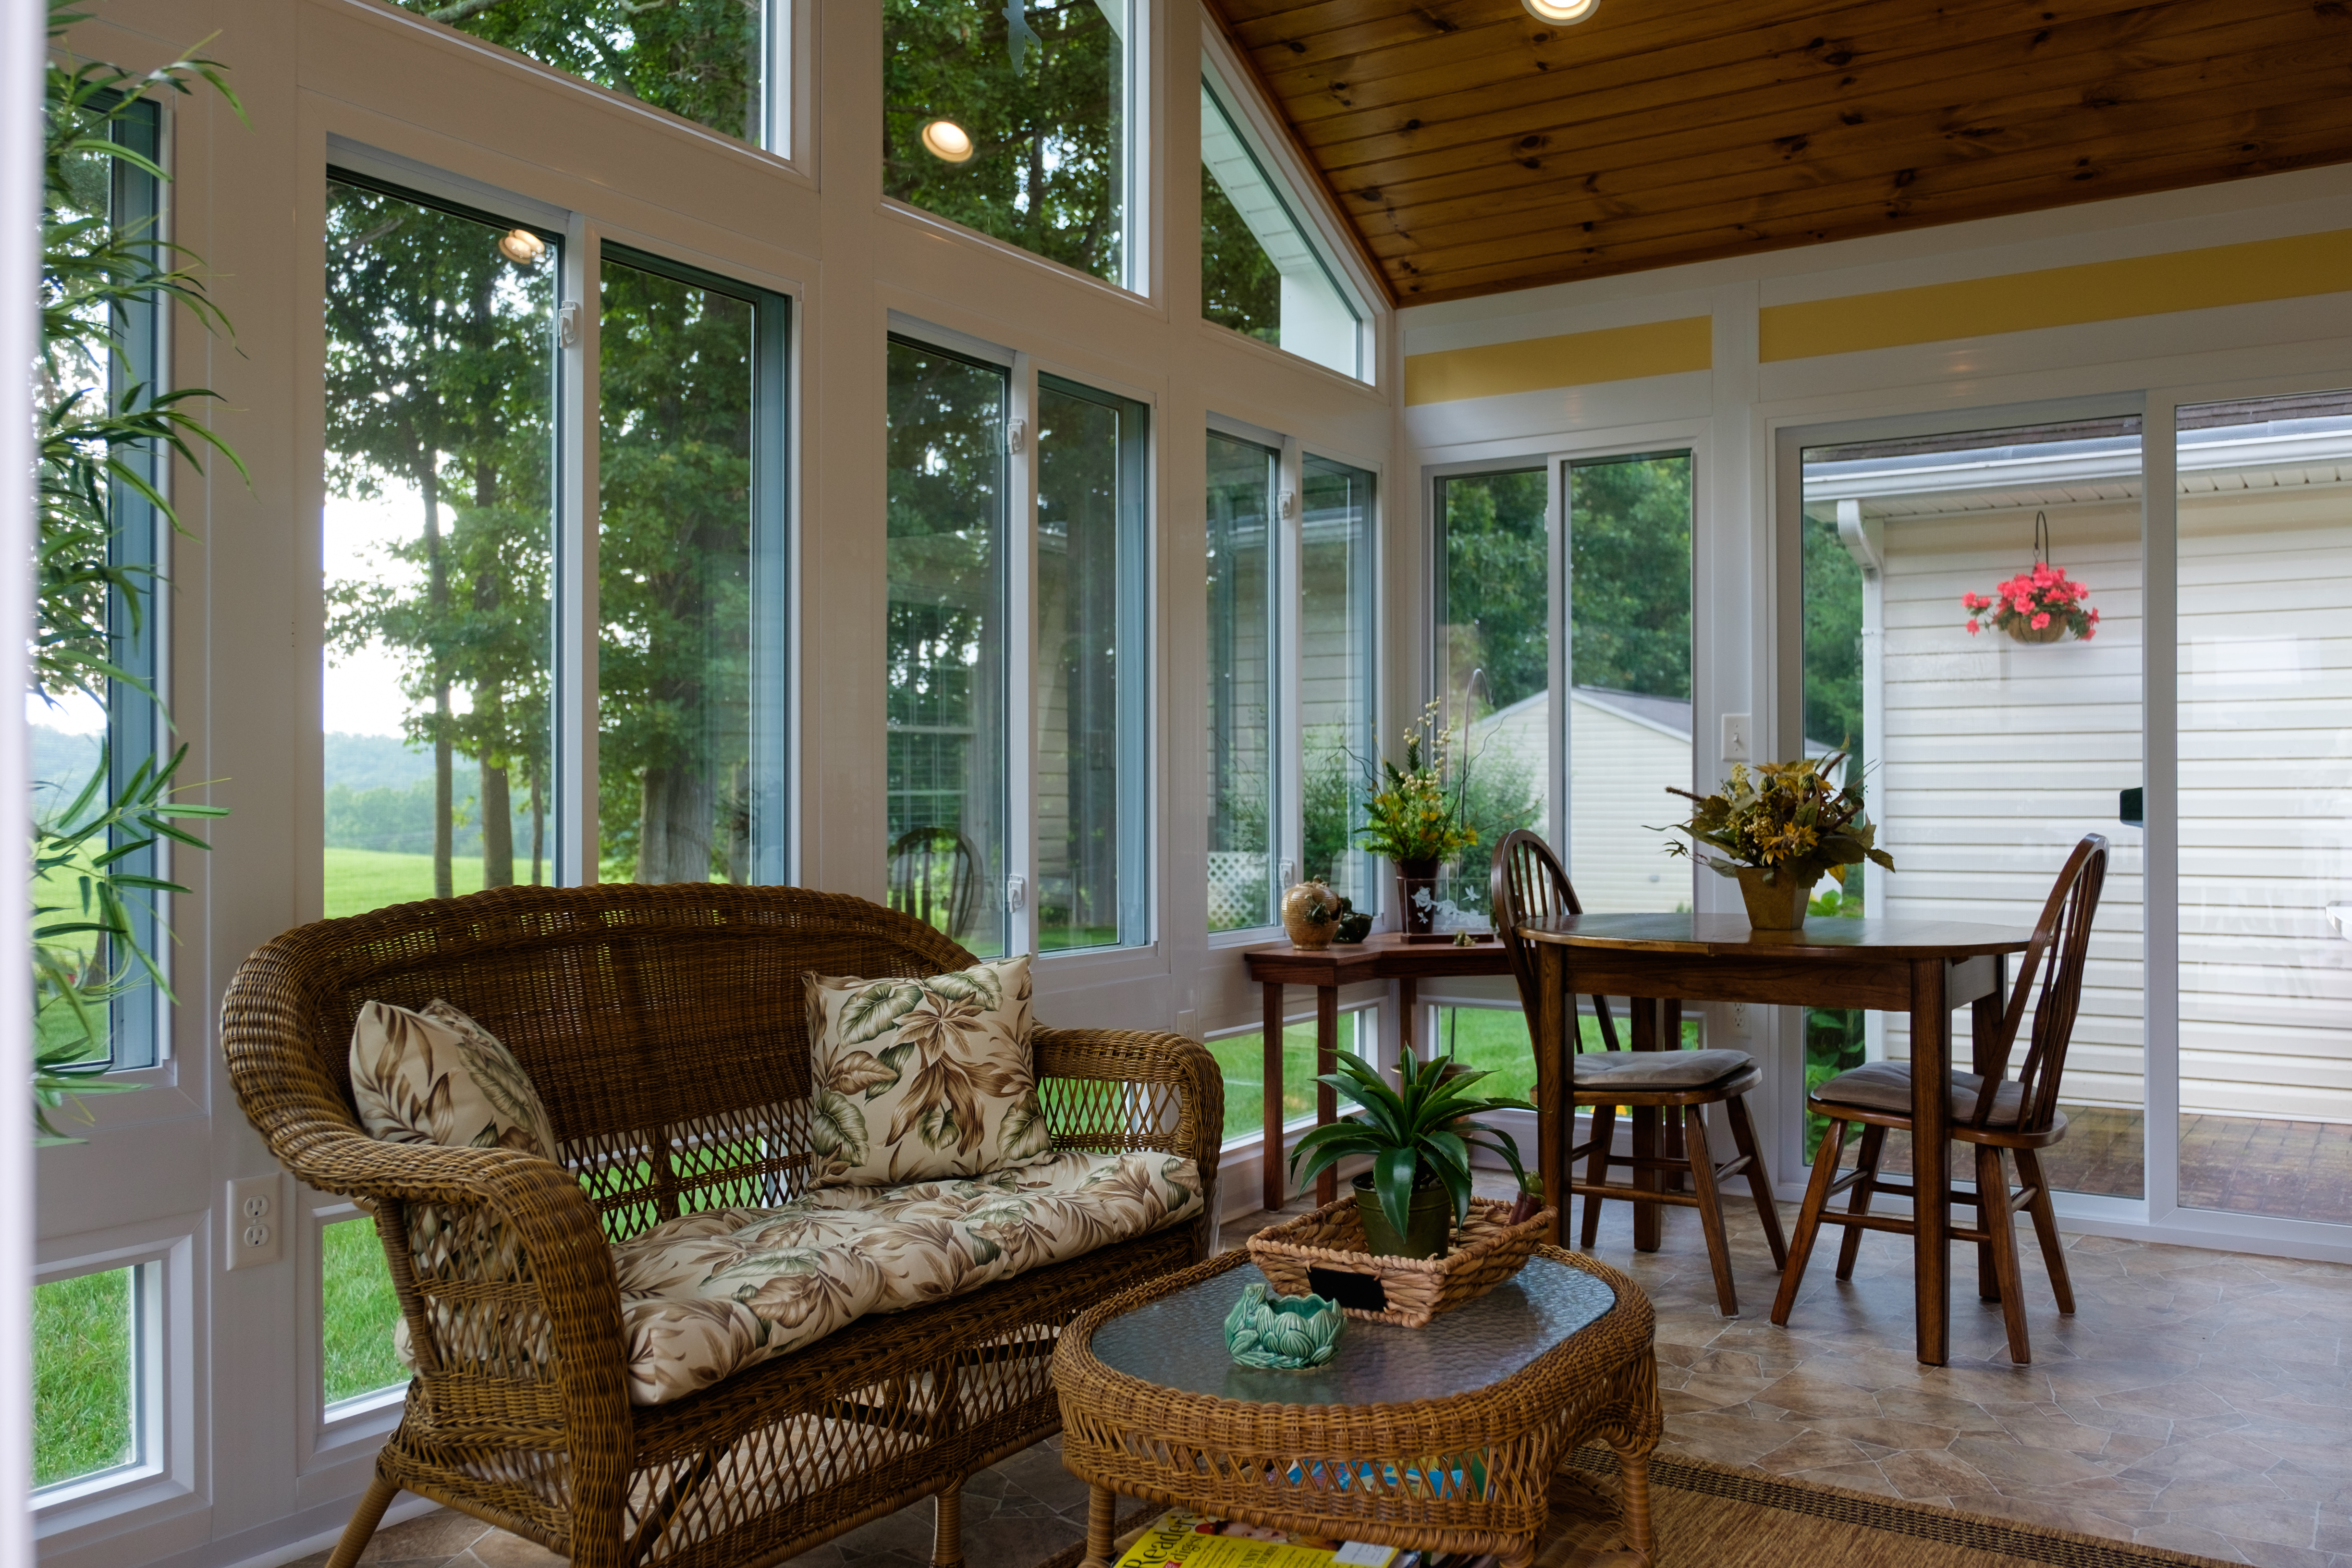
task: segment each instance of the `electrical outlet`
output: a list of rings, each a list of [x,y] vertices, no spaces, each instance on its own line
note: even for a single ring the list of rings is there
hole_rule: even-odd
[[[1736,1036],[1747,1037],[1750,1027],[1749,1006],[1743,1003],[1729,1004],[1729,1019],[1732,1031]]]
[[[235,1269],[277,1263],[281,1258],[284,1226],[281,1175],[270,1175],[229,1181],[226,1208],[227,1268]]]
[[[1750,715],[1726,713],[1721,718],[1722,733],[1721,760],[1729,763],[1743,763],[1750,761]]]

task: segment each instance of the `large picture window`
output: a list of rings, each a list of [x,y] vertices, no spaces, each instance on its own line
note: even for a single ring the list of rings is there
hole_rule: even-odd
[[[164,594],[158,592],[165,520],[134,485],[103,476],[106,536],[71,541],[141,588],[135,607],[125,594],[96,585],[72,609],[81,626],[103,628],[103,650],[73,639],[84,653],[100,653],[125,679],[83,673],[77,683],[48,682],[29,709],[34,815],[62,834],[90,830],[167,756],[165,719],[154,698]],[[104,1061],[114,1070],[153,1066],[163,1054],[157,992],[145,973],[110,936],[77,931],[41,939],[55,964],[37,966],[36,1026],[46,1060]],[[158,390],[161,313],[152,294],[131,295],[102,324],[112,343],[99,363],[58,355],[43,402],[45,412],[72,405],[82,419],[151,405]],[[88,150],[65,157],[65,191],[50,193],[49,209],[59,226],[89,222],[124,238],[142,266],[170,267],[157,232],[160,188],[153,175],[117,156]],[[118,826],[83,841],[74,863],[45,872],[34,890],[35,902],[51,912],[37,923],[83,924],[79,871],[89,856],[110,855],[118,879],[159,876],[159,855],[151,840]],[[152,160],[159,153],[159,107],[150,101],[110,102],[101,134],[131,153]],[[123,901],[131,945],[151,955],[163,952],[157,910],[148,898],[135,893]],[[160,484],[164,464],[151,442],[108,446],[107,458],[146,483]],[[59,551],[43,597],[65,596],[60,578],[79,568],[70,552]],[[50,983],[59,973],[74,976],[68,986]],[[88,1008],[77,1014],[74,990]]]
[[[1148,691],[1150,632],[1147,515],[1144,498],[1147,415],[1141,405],[1042,375],[1038,390],[1035,727],[1036,731],[1037,944],[1040,952],[1137,944],[1150,941]]]
[[[394,0],[395,4],[591,82],[753,144],[789,153],[788,90],[792,0]]]
[[[1327,883],[1363,912],[1376,912],[1383,906],[1374,858],[1357,845],[1356,833],[1362,825],[1361,763],[1374,755],[1374,640],[1377,619],[1372,475],[1342,463],[1307,454],[1302,460],[1298,657],[1302,797],[1302,876]]]
[[[1010,858],[1005,552],[1010,378],[1007,370],[897,337],[888,345],[887,793],[890,903],[929,921],[981,957],[1000,955],[1009,945],[1007,880]]]
[[[1276,606],[1277,564],[1273,544],[1280,454],[1270,447],[1213,432],[1207,437],[1207,696],[1208,928],[1213,931],[1258,928],[1274,922],[1276,891],[1274,853],[1277,779],[1274,735],[1279,626]]]
[[[327,592],[325,913],[343,916],[403,901],[553,879],[550,732],[558,237],[339,175],[330,183],[327,208],[327,504],[323,524]]]
[[[598,620],[600,858],[605,880],[772,882],[784,881],[785,679],[784,378],[786,300],[635,252],[606,247],[601,266]]]
[[[1131,47],[1134,0],[1069,0],[1058,5],[983,0],[884,0],[884,190],[887,195],[1077,270],[1132,287]]]

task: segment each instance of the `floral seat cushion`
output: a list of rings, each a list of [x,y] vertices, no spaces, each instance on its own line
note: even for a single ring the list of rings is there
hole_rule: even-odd
[[[756,1363],[797,1350],[869,1313],[907,1310],[1193,1218],[1203,1202],[1194,1162],[1160,1153],[1112,1155],[1069,1151],[1019,1168],[889,1186],[833,1186],[778,1208],[715,1210],[684,1215],[615,1246],[632,1400],[649,1405],[682,1397]]]

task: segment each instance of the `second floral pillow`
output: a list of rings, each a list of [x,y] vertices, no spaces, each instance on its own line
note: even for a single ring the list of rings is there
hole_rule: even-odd
[[[952,1176],[970,1176],[1032,1163],[1053,1151],[1036,1090],[1033,1057],[1029,957],[1022,956],[929,977],[872,980],[810,975],[804,977],[816,1118],[817,1185],[887,1185]]]

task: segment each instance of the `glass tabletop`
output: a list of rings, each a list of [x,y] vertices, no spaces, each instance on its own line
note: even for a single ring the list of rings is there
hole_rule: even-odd
[[[1373,1405],[1435,1400],[1499,1383],[1605,1315],[1616,1302],[1612,1287],[1579,1269],[1537,1256],[1514,1277],[1486,1295],[1420,1329],[1349,1319],[1331,1363],[1302,1373],[1235,1366],[1226,1352],[1223,1323],[1246,1286],[1265,1280],[1255,1266],[1241,1265],[1104,1323],[1093,1335],[1090,1348],[1109,1369],[1173,1390],[1248,1403],[1318,1405]]]

